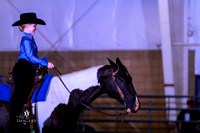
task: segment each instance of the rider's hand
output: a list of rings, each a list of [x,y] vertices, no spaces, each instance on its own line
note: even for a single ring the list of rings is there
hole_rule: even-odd
[[[50,69],[54,68],[54,64],[50,62],[49,61],[47,67]]]

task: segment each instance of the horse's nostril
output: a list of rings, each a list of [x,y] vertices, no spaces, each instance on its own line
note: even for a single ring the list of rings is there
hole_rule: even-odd
[[[138,101],[136,101],[135,106],[135,110],[136,112],[139,108],[139,106],[140,106]]]

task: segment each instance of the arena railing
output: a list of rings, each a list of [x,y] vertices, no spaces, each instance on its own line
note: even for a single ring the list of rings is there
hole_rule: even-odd
[[[141,106],[140,111],[144,110],[148,112],[147,119],[124,119],[123,122],[127,122],[144,123],[148,123],[148,133],[151,133],[151,124],[154,123],[164,123],[168,125],[168,126],[173,125],[177,122],[176,120],[170,120],[169,116],[169,111],[173,110],[178,111],[179,111],[186,108],[180,107],[171,107],[171,103],[172,104],[170,99],[174,98],[175,99],[189,99],[187,98],[196,99],[196,98],[200,99],[200,97],[192,96],[174,95],[176,96],[168,95],[137,95],[141,102],[143,98],[144,99],[148,99],[148,105],[146,106]],[[118,123],[122,121],[120,118],[116,118],[114,117],[113,119],[107,118],[89,118],[85,117],[85,111],[81,114],[80,121],[81,121],[83,126],[83,130],[80,132],[84,132],[84,126],[85,122],[93,122],[91,123],[100,122],[114,122]],[[158,120],[152,119],[152,111],[156,111],[154,110],[166,110],[166,119]],[[120,110],[124,110],[122,106],[107,106],[101,105],[99,106],[92,106],[95,108],[101,110],[113,110],[118,113]],[[152,107],[152,99],[164,99],[165,101],[166,106],[164,107]],[[114,127],[116,128],[115,131],[112,131],[116,133],[116,132],[121,133],[119,132],[118,131],[118,126]],[[200,111],[200,109],[198,108],[190,109],[191,110],[196,110]],[[198,121],[191,121],[190,122],[194,123],[198,123],[200,122]],[[99,98],[104,98],[108,96],[104,95]],[[169,127],[167,132],[170,133],[170,129]],[[178,121],[180,122],[186,122],[184,121]],[[183,105],[187,103],[182,103]],[[199,123],[199,128],[200,128],[200,124]],[[108,132],[111,133],[113,133],[112,132]],[[103,133],[103,131],[101,132]]]

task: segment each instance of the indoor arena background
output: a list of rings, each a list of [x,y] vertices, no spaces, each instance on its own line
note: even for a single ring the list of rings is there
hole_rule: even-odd
[[[98,114],[88,109],[81,114],[79,123],[83,132],[85,130],[84,125],[90,126],[98,132],[122,132],[145,133],[176,133],[175,124],[177,115],[181,109],[186,107],[186,102],[188,98],[194,98],[197,103],[197,111],[199,102],[198,96],[199,96],[198,80],[197,78],[200,74],[199,70],[200,46],[200,19],[198,15],[200,8],[200,1],[196,0],[43,0],[39,1],[31,0],[0,0],[0,75],[7,76],[12,70],[12,68],[17,60],[21,35],[17,27],[12,27],[11,24],[19,19],[19,14],[26,12],[36,12],[38,18],[42,18],[48,24],[45,26],[38,26],[35,37],[41,59],[44,55],[49,60],[51,60],[62,74],[68,73],[93,66],[108,64],[107,57],[113,60],[119,57],[130,73],[133,79],[134,86],[139,96],[142,107],[137,113],[127,115],[124,120],[120,117],[112,117]],[[105,96],[102,96],[93,102],[92,105],[107,112],[120,112],[121,106],[115,101]],[[49,73],[55,74],[53,70],[49,70]],[[0,82],[6,82],[2,78]]]

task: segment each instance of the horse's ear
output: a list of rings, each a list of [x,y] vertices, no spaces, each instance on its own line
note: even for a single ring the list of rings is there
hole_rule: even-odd
[[[114,72],[118,70],[118,65],[116,64],[111,60],[107,57],[108,60],[110,64],[113,69]]]
[[[116,63],[117,64],[120,66],[124,66],[123,65],[119,58],[117,56]]]

